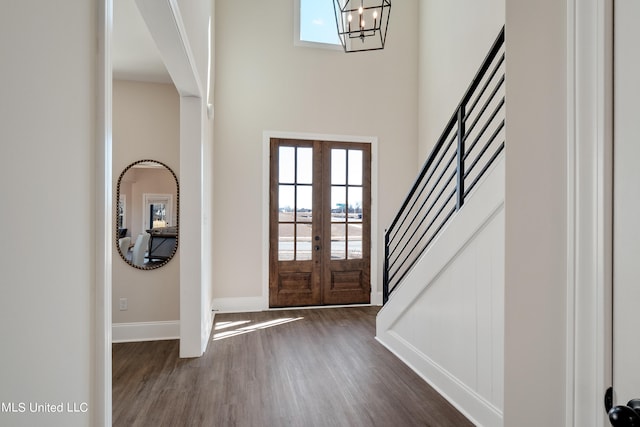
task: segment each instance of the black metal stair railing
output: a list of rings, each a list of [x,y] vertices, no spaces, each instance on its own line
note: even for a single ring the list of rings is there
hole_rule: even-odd
[[[402,281],[455,212],[462,208],[466,198],[504,148],[505,104],[505,69],[504,26],[426,161],[394,220],[385,232],[385,258],[383,282],[383,302],[386,303],[390,295]]]

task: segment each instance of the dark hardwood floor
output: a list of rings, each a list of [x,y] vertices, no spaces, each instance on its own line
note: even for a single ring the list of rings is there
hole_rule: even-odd
[[[374,339],[376,307],[351,307],[216,315],[212,340],[204,356],[194,359],[179,359],[177,341],[113,344],[113,426],[218,426],[222,427],[341,426],[423,426],[462,427],[473,425],[405,365]]]

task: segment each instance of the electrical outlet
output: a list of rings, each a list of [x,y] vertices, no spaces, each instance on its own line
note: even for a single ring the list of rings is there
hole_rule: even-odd
[[[119,303],[119,307],[120,311],[124,311],[128,309],[128,302],[127,298],[120,298]]]

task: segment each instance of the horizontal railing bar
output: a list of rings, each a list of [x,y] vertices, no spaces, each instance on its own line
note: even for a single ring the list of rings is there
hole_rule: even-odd
[[[442,160],[451,147],[456,138],[456,134],[454,134],[448,143],[446,148],[441,150],[442,153],[437,161],[428,176],[424,181],[422,188],[416,197],[412,197],[413,201],[410,207],[404,209],[409,212],[414,208],[420,196],[433,176],[439,165],[441,164]],[[389,229],[386,233],[390,235],[389,241],[391,242],[394,241],[399,231],[399,228],[391,237]],[[408,216],[404,215],[402,222],[398,224],[398,228],[402,227]]]
[[[488,149],[502,129],[503,129],[505,124],[504,118],[493,133],[488,141],[474,160],[465,173],[465,179],[469,175],[484,154]]]
[[[423,247],[419,250],[414,262],[408,267],[403,275],[398,280],[399,284],[402,280],[411,269],[415,263],[420,257],[424,251],[428,248],[431,243],[438,235],[440,231],[456,211],[456,207],[453,207],[448,213],[436,230]],[[390,287],[388,293],[390,294],[395,288],[395,286]]]
[[[457,153],[454,152],[448,161],[442,169],[441,173],[431,188],[431,189],[418,209],[418,212],[422,211],[422,210],[426,203],[433,193],[433,192],[440,182],[442,178],[453,162],[456,158]],[[407,227],[405,231],[398,241],[401,242],[408,231],[414,223],[417,216],[414,215],[413,218]],[[437,169],[435,168],[431,172],[429,179],[433,176]],[[390,242],[395,241],[395,236],[397,236],[397,232],[390,240]],[[415,201],[416,203],[420,197],[416,197],[413,206],[415,206]],[[448,151],[443,151],[443,156]],[[440,161],[443,159],[441,157]],[[425,187],[426,189],[426,182]]]
[[[486,56],[480,68],[477,72],[468,88],[459,105],[458,104],[458,108],[462,105],[466,105],[469,101],[474,90],[478,86],[482,78],[486,73],[490,65],[493,60],[497,55],[501,48],[504,43],[504,27],[503,27],[491,48],[489,52]]]
[[[410,265],[405,269],[405,273],[398,279],[397,283],[400,283],[420,257],[424,251],[428,248],[431,243],[456,210],[457,208],[453,207],[435,231],[431,237],[421,249],[417,253]],[[468,187],[464,197],[472,190],[482,177],[487,170],[503,150],[505,145],[504,140],[489,160],[480,173]],[[417,241],[421,241],[427,233],[447,204],[455,194],[455,190],[451,192],[451,193],[431,222]],[[404,265],[404,261],[398,268],[395,273],[389,276],[389,294],[395,289],[395,285],[391,286],[392,281],[400,271],[400,268]],[[475,163],[469,168],[469,172],[475,165],[480,157],[488,148],[495,138],[498,132],[494,132],[494,135],[489,143],[484,146]],[[500,128],[504,127],[504,119],[501,123]],[[409,259],[408,256],[405,261]],[[465,177],[469,174],[467,173]]]
[[[476,125],[482,117],[500,89],[505,80],[505,76],[503,74],[501,78],[498,82],[495,87],[490,96],[486,101],[478,114],[470,127],[469,127],[464,139],[466,141],[467,137],[471,134]],[[504,96],[501,101],[504,103]]]
[[[432,236],[427,242],[425,246],[422,250],[421,253],[430,245],[433,240],[438,234],[451,217],[456,211],[456,207],[452,208],[432,235]]]
[[[442,187],[442,188],[428,209],[422,217],[421,221],[417,224],[416,228],[411,236],[407,240],[395,259],[390,265],[390,269],[394,265],[397,260],[404,251],[404,250],[411,241],[426,219],[431,212],[442,195],[453,179],[456,175],[455,169],[449,178]],[[390,255],[390,259],[395,252],[394,250]],[[431,192],[433,192],[436,187],[434,186]],[[443,172],[447,172],[446,168]],[[441,173],[441,178],[443,175]]]
[[[505,103],[505,98],[503,97],[496,107],[491,115],[487,121],[474,140],[469,149],[464,156],[465,161],[477,143],[484,134],[489,126],[493,121],[502,107]]]
[[[421,241],[422,239],[427,233],[433,224],[440,214],[458,191],[455,188],[449,195],[449,196],[442,205],[438,212],[436,214],[433,220],[432,220],[427,228],[418,241]],[[425,245],[420,251],[419,253],[413,260],[406,270],[410,270],[422,254],[428,245]],[[400,271],[400,269],[409,258],[407,256],[400,265],[396,273]],[[395,275],[395,274],[390,277],[390,281]]]
[[[430,222],[425,231],[421,237],[424,237],[428,231],[435,222],[436,220],[450,201],[451,201],[452,197],[456,194],[456,190],[454,190],[445,201],[438,212],[436,214],[431,222]]]
[[[393,269],[396,263],[400,258],[400,256],[404,251],[407,247],[407,246],[413,239],[420,230],[420,226],[425,222],[432,210],[436,207],[436,203],[440,198],[451,182],[451,178],[445,187],[443,187],[433,204],[429,207],[429,211],[424,215],[420,221],[420,223],[413,232],[413,233],[409,239],[402,248],[395,259],[389,265],[389,270]],[[424,232],[423,234],[417,241],[415,246],[419,246],[418,245],[424,236]],[[447,199],[444,203],[445,204],[449,202]],[[399,265],[402,266],[404,262]],[[408,257],[403,258],[406,260]],[[391,254],[390,257],[391,260]]]
[[[436,197],[434,201],[430,206],[426,213],[423,215],[421,220],[414,231],[410,238],[407,240],[395,259],[390,263],[389,268],[392,269],[396,262],[400,259],[400,255],[404,252],[409,242],[411,242],[416,234],[420,229],[422,225],[427,219],[429,215],[436,205],[436,204],[456,175],[455,171],[449,178]],[[443,203],[445,204],[450,200],[447,200]],[[419,242],[423,236],[418,239],[418,243]],[[456,192],[454,188],[454,193]],[[412,252],[410,250],[409,254]]]
[[[431,243],[438,235],[438,234],[451,217],[457,210],[457,207],[454,206],[447,214],[441,222],[438,227],[427,241],[423,247],[418,251],[418,255],[416,256],[414,261],[412,265],[407,268],[407,272],[410,271],[413,266],[424,252],[429,247]]]
[[[471,114],[475,108],[491,82],[492,82],[494,78],[501,66],[505,59],[505,53],[503,52],[499,60],[496,64],[490,75],[486,80],[482,88],[479,92],[471,106],[467,110],[465,117],[466,120]],[[502,75],[504,76],[504,72]]]
[[[489,160],[474,180],[470,185],[465,193],[465,197],[475,186],[484,175],[484,174],[503,150],[505,146],[505,141],[503,141],[496,151]]]
[[[446,139],[453,127],[457,119],[455,113],[446,125],[445,130],[432,150],[428,158],[406,197],[404,202],[388,229],[389,232],[393,230],[400,218],[406,207],[416,191],[423,177],[425,176],[435,157],[443,146]]]
[[[415,259],[408,268],[407,267],[402,275],[397,281],[396,285],[391,286],[391,279],[388,280],[388,295],[390,295],[396,287],[404,278],[411,270],[413,266],[435,238],[439,232],[446,223],[456,211],[455,205],[448,213],[447,215],[436,231],[426,243],[419,251]]]

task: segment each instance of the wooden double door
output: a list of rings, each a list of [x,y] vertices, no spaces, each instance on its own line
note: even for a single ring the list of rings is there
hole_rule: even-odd
[[[370,144],[358,143],[280,139],[270,139],[270,241],[269,302],[271,307],[370,303],[371,175],[371,157]]]

